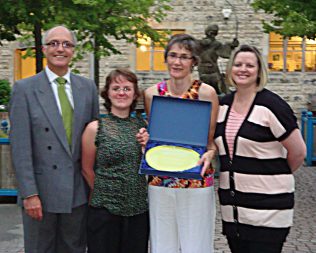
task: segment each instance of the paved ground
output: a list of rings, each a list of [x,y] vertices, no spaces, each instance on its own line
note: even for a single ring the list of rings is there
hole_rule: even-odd
[[[20,208],[18,208],[16,204],[5,204],[1,203],[0,206],[0,253],[23,253],[23,236],[21,220],[21,215]]]
[[[303,167],[295,173],[296,188],[295,201],[294,223],[283,249],[282,253],[316,253],[316,167]],[[221,234],[221,226],[220,215],[218,211],[216,222],[215,253],[229,253],[230,251],[227,246],[225,238]]]
[[[282,253],[316,253],[316,167],[304,167],[295,174],[296,180],[296,200],[294,224],[287,241],[283,249]],[[22,238],[23,234],[22,230],[20,209],[14,204],[0,204],[0,253],[23,253],[23,242]],[[228,253],[230,252],[226,244],[226,239],[221,234],[221,226],[220,215],[218,212],[216,223],[215,253]]]

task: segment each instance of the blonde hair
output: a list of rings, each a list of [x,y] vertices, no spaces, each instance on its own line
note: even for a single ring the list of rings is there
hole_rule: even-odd
[[[241,45],[234,53],[231,57],[228,63],[226,71],[226,79],[228,84],[236,88],[238,87],[232,78],[232,69],[235,59],[237,55],[238,54],[242,52],[249,52],[254,53],[257,59],[258,65],[257,89],[257,91],[261,91],[266,85],[268,80],[268,70],[266,65],[263,60],[262,56],[258,49],[254,46],[246,45]]]

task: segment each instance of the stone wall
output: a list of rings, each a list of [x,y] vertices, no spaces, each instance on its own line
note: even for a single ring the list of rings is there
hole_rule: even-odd
[[[188,33],[200,39],[204,36],[204,30],[208,24],[219,24],[219,32],[217,39],[222,42],[231,42],[237,36],[241,44],[249,44],[257,46],[262,52],[265,59],[267,59],[269,46],[268,35],[263,32],[262,24],[262,20],[268,20],[270,17],[262,12],[256,13],[251,7],[248,0],[228,0],[233,5],[233,9],[229,19],[225,20],[222,14],[222,8],[232,8],[226,1],[218,0],[171,0],[170,4],[172,8],[167,14],[163,22],[159,24],[155,23],[150,23],[154,28],[161,29],[183,29]],[[306,103],[310,100],[310,96],[315,94],[316,73],[277,73],[270,72],[270,77],[268,88],[282,96],[292,106],[294,110],[299,116],[301,109],[306,107]],[[126,67],[135,71],[135,46],[123,40],[119,41],[111,40],[116,47],[123,54],[117,55],[113,55],[103,58],[100,63],[100,87],[103,88],[106,75],[112,70],[119,67]],[[4,46],[0,48],[0,78],[7,78],[13,84],[14,68],[14,43],[9,43],[4,42]],[[142,90],[168,77],[168,72],[143,72],[136,72]],[[93,77],[92,59],[91,55],[87,55],[81,62],[76,63],[76,67],[82,75],[89,77]],[[142,108],[142,102],[140,102],[138,108]],[[193,73],[197,78],[197,71]],[[238,35],[236,31],[238,27]]]
[[[307,104],[311,99],[311,95],[316,94],[316,73],[307,73],[294,72],[290,73],[269,73],[269,82],[266,88],[268,88],[276,93],[286,100],[293,109],[299,118],[302,110],[307,108]]]
[[[4,79],[8,80],[11,84],[13,84],[14,78],[14,52],[15,44],[17,43],[10,43],[6,41],[2,41],[2,46],[0,46],[0,79]]]
[[[270,17],[262,12],[254,12],[247,0],[240,0],[230,1],[234,8],[228,20],[224,20],[222,13],[222,8],[231,8],[226,1],[216,0],[171,0],[172,10],[168,12],[166,17],[161,24],[151,24],[158,29],[183,29],[188,33],[200,39],[204,36],[204,30],[207,25],[215,23],[219,25],[219,32],[217,39],[222,42],[231,42],[237,36],[241,44],[248,44],[257,46],[261,51],[264,57],[267,58],[269,45],[268,35],[263,32],[262,24],[262,20],[268,20]],[[291,105],[299,118],[301,110],[305,108],[311,94],[315,93],[316,78],[316,73],[286,73],[270,72],[269,83],[267,87],[281,96]],[[128,67],[135,71],[135,47],[123,41],[119,41],[114,43],[123,54],[102,59],[102,67],[100,70],[100,86],[102,87],[104,83],[104,78],[109,71],[117,67]],[[137,72],[141,88],[144,89],[168,77],[167,72]],[[142,101],[140,101],[139,108],[142,108]],[[193,74],[197,76],[197,70]]]

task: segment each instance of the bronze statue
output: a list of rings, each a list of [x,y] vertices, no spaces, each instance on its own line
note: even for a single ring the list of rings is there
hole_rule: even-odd
[[[239,42],[236,37],[231,43],[227,43],[223,44],[221,42],[217,41],[215,37],[217,36],[219,28],[217,24],[211,24],[205,29],[205,33],[206,37],[200,40],[201,50],[200,58],[200,62],[198,66],[198,70],[200,78],[200,80],[214,87],[217,93],[217,94],[226,93],[226,86],[224,80],[224,78],[220,72],[217,63],[218,57],[229,58],[231,53],[233,49],[239,45]]]

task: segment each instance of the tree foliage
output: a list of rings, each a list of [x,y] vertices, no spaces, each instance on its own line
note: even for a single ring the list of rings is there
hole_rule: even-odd
[[[0,105],[6,107],[8,105],[10,98],[11,91],[11,87],[9,81],[5,80],[6,79],[1,79],[0,82]],[[0,110],[1,111],[6,109],[1,107]]]
[[[0,40],[7,40],[11,41],[22,37],[24,42],[31,41],[36,49],[36,61],[38,65],[42,62],[41,47],[41,32],[58,24],[63,24],[76,32],[78,37],[79,45],[77,58],[82,58],[83,53],[89,51],[94,53],[97,62],[103,56],[120,53],[120,50],[115,47],[111,42],[111,37],[120,40],[124,40],[129,43],[137,43],[137,35],[145,35],[149,37],[154,41],[159,41],[160,37],[159,33],[149,25],[149,21],[157,22],[161,22],[164,16],[164,12],[170,9],[168,4],[170,0],[63,0],[41,0],[37,1],[29,0],[7,0],[1,1],[0,16]],[[38,66],[37,72],[41,71],[41,66]],[[34,42],[29,39],[36,39]]]
[[[34,1],[30,0],[9,0],[7,1],[1,1],[0,16],[0,41],[3,40],[13,41],[14,40],[23,38],[24,35],[26,39],[28,39],[31,37],[35,39],[34,43],[32,43],[36,48],[36,69],[38,73],[42,68],[42,60],[43,56],[41,50],[41,30],[47,28],[48,25],[53,22],[56,11],[51,5],[51,1],[47,0]],[[24,40],[28,45],[29,40]]]
[[[267,13],[272,14],[275,18],[270,22],[263,21],[264,28],[267,33],[273,31],[282,35],[290,37],[295,36],[306,37],[310,39],[315,39],[316,31],[316,1],[296,0],[253,0],[252,7],[256,10],[263,10]]]

